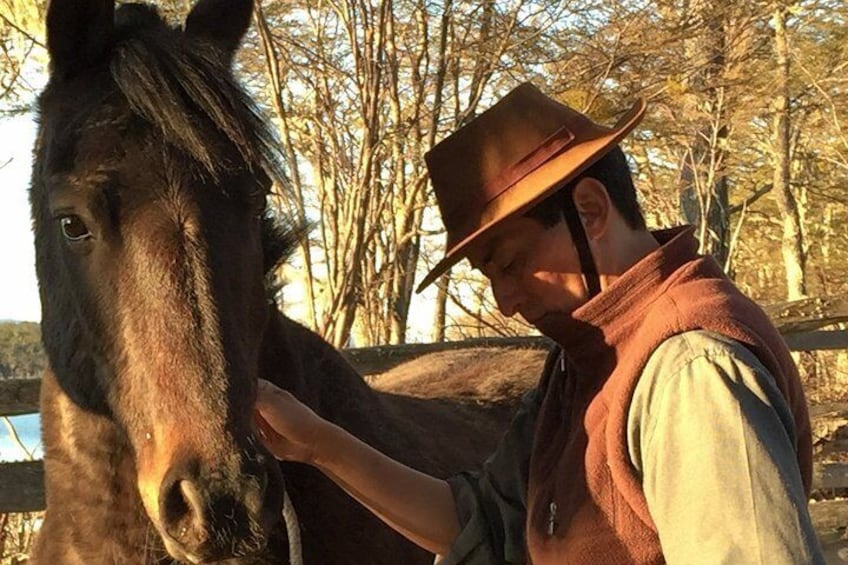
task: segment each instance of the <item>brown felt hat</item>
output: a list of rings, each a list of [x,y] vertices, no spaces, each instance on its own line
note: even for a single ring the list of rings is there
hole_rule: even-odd
[[[639,100],[610,128],[596,124],[582,114],[548,97],[530,83],[524,83],[513,90],[492,107],[435,146],[424,156],[447,233],[446,255],[425,277],[418,287],[419,292],[467,254],[469,246],[503,220],[523,213],[576,177],[619,143],[640,121],[645,111],[645,101]]]

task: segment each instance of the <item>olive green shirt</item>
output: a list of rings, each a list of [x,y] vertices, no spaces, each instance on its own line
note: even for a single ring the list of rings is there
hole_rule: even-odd
[[[641,484],[668,564],[824,564],[823,556],[811,522],[795,452],[795,426],[792,414],[769,372],[752,353],[739,342],[705,331],[692,331],[667,339],[651,356],[636,387],[628,415],[627,434],[630,459]],[[543,397],[537,388],[527,393],[500,445],[479,472],[465,473],[449,478],[462,530],[441,565],[475,565],[526,562],[524,535],[528,469],[536,417]]]

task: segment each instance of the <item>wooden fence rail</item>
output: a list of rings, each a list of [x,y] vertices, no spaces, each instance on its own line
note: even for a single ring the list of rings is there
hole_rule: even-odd
[[[39,402],[40,378],[36,378],[16,379],[0,379],[0,416],[12,416],[37,412],[39,409]]]
[[[28,512],[39,511],[45,508],[45,501],[43,481],[43,461],[27,461],[0,464],[0,513]]]
[[[419,344],[408,344],[346,349],[341,352],[362,375],[370,375],[383,372],[414,358],[430,353],[480,347],[545,349],[550,347],[552,343],[547,337],[512,337],[510,338],[492,338],[472,339],[459,342],[450,342]],[[0,416],[11,416],[37,412],[39,408],[38,402],[40,383],[40,377],[16,379],[0,379]]]
[[[848,322],[848,294],[829,297],[812,298],[769,305],[763,308],[776,327],[784,334],[814,330],[835,324]]]
[[[384,372],[404,362],[429,353],[478,347],[508,347],[542,349],[549,348],[552,343],[548,338],[538,336],[527,337],[489,338],[471,339],[458,342],[395,345],[348,349],[341,352],[357,370],[364,375],[369,375]],[[38,412],[39,377],[20,379],[0,379],[0,416],[9,416]],[[792,351],[803,351],[848,349],[848,330],[837,330],[825,331],[817,330],[784,334],[784,338]]]

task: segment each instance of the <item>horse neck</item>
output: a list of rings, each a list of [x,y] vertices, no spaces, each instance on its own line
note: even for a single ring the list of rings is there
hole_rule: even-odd
[[[115,562],[157,563],[165,556],[159,540],[144,510],[137,491],[135,466],[132,451],[120,429],[109,418],[87,412],[74,404],[62,390],[52,372],[48,370],[43,378],[41,396],[42,435],[45,457],[45,483],[47,507],[44,524],[38,538],[34,561],[46,563],[52,561],[66,563],[102,561],[104,556],[112,555]]]
[[[289,391],[323,417],[354,432],[363,439],[379,437],[374,422],[381,420],[375,412],[383,412],[383,406],[378,397],[361,376],[336,349],[314,332],[287,318],[274,308],[271,320],[263,345],[263,357],[260,375]]]

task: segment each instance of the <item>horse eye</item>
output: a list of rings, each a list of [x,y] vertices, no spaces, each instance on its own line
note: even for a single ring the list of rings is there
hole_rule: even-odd
[[[82,241],[91,238],[92,235],[89,229],[83,221],[77,215],[68,215],[60,218],[60,223],[64,237],[73,242]]]

